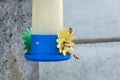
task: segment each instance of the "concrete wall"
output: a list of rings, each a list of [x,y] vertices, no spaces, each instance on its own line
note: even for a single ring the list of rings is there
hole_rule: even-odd
[[[64,18],[65,26],[70,27],[68,26],[72,26],[72,27],[75,31],[75,36],[77,39],[81,39],[86,38],[86,39],[91,38],[105,38],[116,37],[120,36],[120,5],[120,0],[63,0],[64,2]]]
[[[23,46],[21,38],[23,30],[27,29],[26,28],[26,27],[30,27],[31,23],[31,0],[0,0],[0,80],[38,80],[39,76],[38,67],[38,63],[34,63],[29,61],[27,61],[24,59],[24,55]]]
[[[103,43],[101,44],[95,44],[77,45],[73,48],[75,49],[73,53],[78,54],[80,58],[80,60],[76,60],[73,58],[70,60],[62,62],[43,63],[40,63],[40,80],[120,80],[120,48],[120,43],[106,43],[108,44]]]

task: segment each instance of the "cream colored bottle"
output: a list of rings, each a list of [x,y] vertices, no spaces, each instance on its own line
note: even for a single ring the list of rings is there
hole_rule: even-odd
[[[63,0],[32,0],[32,30],[33,28],[32,34],[46,34],[44,35],[51,34],[58,34],[58,33],[62,28],[63,30],[63,25],[64,27],[63,22]]]

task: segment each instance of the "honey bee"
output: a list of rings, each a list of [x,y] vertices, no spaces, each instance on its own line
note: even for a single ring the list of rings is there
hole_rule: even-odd
[[[79,59],[81,59],[75,54],[73,54],[74,58]]]

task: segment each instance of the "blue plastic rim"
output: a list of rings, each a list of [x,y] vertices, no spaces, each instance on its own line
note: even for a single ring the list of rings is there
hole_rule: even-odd
[[[31,41],[31,53],[29,54],[25,54],[25,58],[28,60],[33,61],[62,61],[67,60],[71,58],[71,55],[67,54],[69,55],[64,56],[63,54],[59,53],[59,49],[57,48],[57,44],[56,39],[58,38],[57,35],[32,35],[31,38],[32,38]]]

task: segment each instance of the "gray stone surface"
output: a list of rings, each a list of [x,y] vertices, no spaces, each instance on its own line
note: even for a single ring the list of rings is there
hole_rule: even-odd
[[[75,35],[76,38],[79,39],[97,38],[104,38],[119,37],[120,35],[120,3],[119,5],[120,1],[120,0],[63,0],[64,2],[64,20],[65,26],[69,27],[70,25],[74,29]]]
[[[38,73],[39,68],[38,67],[38,63],[28,61],[24,59],[24,54],[22,41],[21,39],[22,33],[26,28],[31,26],[31,0],[0,0],[0,80],[38,80],[39,72]]]
[[[61,62],[44,63],[40,63],[40,80],[120,80],[120,48],[120,43],[103,43],[101,44],[95,44],[77,45],[73,48],[75,49],[73,53],[78,54],[80,58],[80,60],[76,60],[73,58],[67,61]]]

